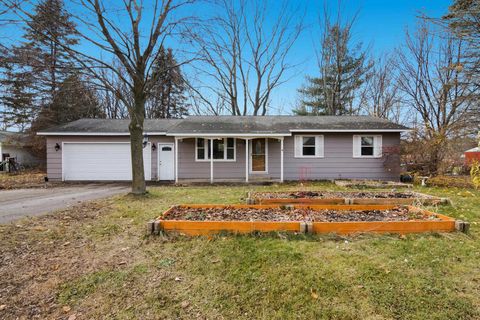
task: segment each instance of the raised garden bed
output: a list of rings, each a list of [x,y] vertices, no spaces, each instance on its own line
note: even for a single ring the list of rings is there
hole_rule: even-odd
[[[378,204],[415,205],[448,204],[449,200],[445,198],[440,198],[420,193],[407,191],[408,192],[378,191],[373,192],[365,191],[350,192],[334,191],[284,191],[282,192],[249,192],[247,198],[247,204],[339,204]]]
[[[376,205],[309,205],[282,206],[270,205],[182,205],[171,207],[154,221],[149,224],[150,231],[156,233],[160,231],[172,231],[190,235],[207,235],[221,232],[246,233],[258,231],[263,232],[281,231],[301,233],[338,233],[342,234],[370,232],[403,233],[436,231],[441,232],[447,232],[455,230],[455,220],[446,216],[410,206]]]
[[[362,188],[410,188],[414,185],[410,184],[392,181],[369,180],[334,180],[335,184],[339,186],[345,187]]]

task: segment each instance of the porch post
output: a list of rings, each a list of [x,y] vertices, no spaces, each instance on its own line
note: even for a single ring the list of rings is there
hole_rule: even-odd
[[[175,137],[175,183],[178,184],[178,139],[179,138]]]
[[[210,183],[213,183],[213,139],[210,139]]]
[[[249,180],[249,145],[249,139],[246,138],[245,141],[246,145],[245,150],[245,180],[248,184]]]
[[[281,162],[280,169],[280,180],[283,184],[284,180],[284,140],[283,136],[280,140],[281,157],[280,162]]]

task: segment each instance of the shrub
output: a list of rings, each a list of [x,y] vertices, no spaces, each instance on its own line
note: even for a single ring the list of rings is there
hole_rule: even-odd
[[[444,187],[449,187],[468,188],[472,188],[473,184],[469,176],[444,176],[440,175],[428,179],[427,181],[427,185],[431,186]]]
[[[471,169],[470,170],[470,174],[472,182],[475,188],[478,189],[480,188],[480,165],[478,161],[475,161],[472,165]]]

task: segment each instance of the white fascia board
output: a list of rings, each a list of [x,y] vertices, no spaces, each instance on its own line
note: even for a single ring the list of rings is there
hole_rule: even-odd
[[[38,132],[37,135],[42,136],[130,136],[130,133],[122,133],[114,132],[116,133],[100,132]],[[144,134],[151,135],[166,135],[166,132],[144,132]]]
[[[261,138],[266,137],[280,137],[291,136],[291,133],[279,134],[265,133],[267,134],[260,134],[230,133],[178,133],[170,133],[165,135],[170,136],[174,136],[178,138],[204,137],[221,138],[226,137],[245,138],[250,138],[257,137]]]
[[[412,131],[412,129],[290,129],[292,130],[288,130],[293,133],[302,132],[353,132],[403,132]]]

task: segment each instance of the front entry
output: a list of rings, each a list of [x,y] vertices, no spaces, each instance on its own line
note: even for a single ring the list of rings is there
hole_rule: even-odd
[[[174,156],[175,158],[174,149],[174,144],[167,143],[163,144],[159,143],[158,146],[158,180],[174,180]]]
[[[250,173],[268,173],[268,144],[266,138],[251,139],[250,152]]]

